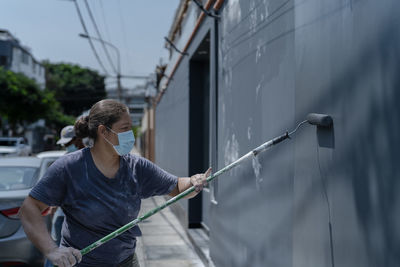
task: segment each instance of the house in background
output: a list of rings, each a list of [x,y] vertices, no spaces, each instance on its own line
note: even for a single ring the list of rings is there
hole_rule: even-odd
[[[304,125],[293,138],[222,175],[194,199],[178,201],[173,208],[207,262],[218,267],[269,266],[281,267],[382,266],[400,266],[400,193],[400,137],[400,48],[400,2],[396,0],[331,1],[317,0],[251,0],[201,1],[210,12],[215,8],[220,17],[216,19],[201,12],[193,1],[181,0],[168,37],[180,51],[170,48],[171,56],[161,83],[155,111],[155,162],[166,170],[179,176],[186,176],[205,171],[210,165],[215,172],[269,139],[293,129],[311,112],[330,114],[335,124],[331,129],[317,129],[313,126]]]
[[[156,85],[156,78],[151,75],[142,84],[138,84],[133,88],[122,88],[121,101],[128,106],[133,126],[140,126],[140,131],[135,133],[137,134],[135,144],[136,149],[144,156],[150,160],[154,160],[154,117],[153,100],[158,93]],[[118,92],[116,88],[109,88],[107,91],[107,98],[112,99],[118,99]]]
[[[22,45],[19,40],[12,35],[9,31],[0,28],[0,66],[15,73],[21,73],[30,78],[36,81],[41,89],[45,89],[45,67],[37,60],[35,58],[30,51],[30,49]],[[45,120],[40,120],[32,124],[26,126],[25,132],[25,136],[32,147],[33,153],[41,151],[45,146],[46,140],[44,140],[46,130],[45,128]],[[1,118],[2,122],[2,130],[0,134],[6,136],[10,134],[7,121]]]
[[[34,57],[30,51],[30,49],[22,45],[9,31],[0,28],[0,66],[4,67],[5,69],[10,70],[16,73],[21,73],[30,78],[36,81],[39,86],[43,89],[45,86],[45,70],[44,66],[39,63]]]

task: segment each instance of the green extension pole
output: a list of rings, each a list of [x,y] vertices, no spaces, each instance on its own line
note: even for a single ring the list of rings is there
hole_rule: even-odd
[[[111,233],[97,241],[88,246],[80,251],[82,255],[84,255],[112,239],[120,235],[135,226],[139,223],[148,218],[172,204],[183,198],[191,193],[195,190],[194,185],[183,192],[165,202],[165,203],[159,206],[148,212],[142,216],[132,221]],[[206,178],[207,182],[210,182],[217,177],[233,168],[252,156],[256,156],[260,153],[264,151],[286,139],[297,130],[300,125],[305,122],[299,124],[297,128],[293,132],[289,133],[287,132],[284,134],[271,140],[266,142],[243,156],[242,157],[213,174]]]

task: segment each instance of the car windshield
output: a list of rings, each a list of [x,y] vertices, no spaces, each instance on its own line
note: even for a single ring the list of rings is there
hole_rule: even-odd
[[[0,146],[16,146],[17,141],[15,140],[0,140]]]
[[[38,168],[32,167],[28,167],[0,166],[0,191],[6,191],[15,190],[28,189],[32,187],[36,181],[38,174]]]

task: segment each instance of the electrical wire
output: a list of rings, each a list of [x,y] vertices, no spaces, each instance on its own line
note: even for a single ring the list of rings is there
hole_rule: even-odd
[[[180,54],[185,56],[186,55],[190,55],[186,52],[184,52],[177,48],[173,42],[169,39],[166,37],[163,38],[167,41],[167,42],[174,50]]]
[[[92,12],[89,4],[87,0],[84,0],[89,16],[93,24],[99,40],[101,42],[103,49],[110,64],[113,70],[117,75],[119,72],[116,68],[112,60],[111,59],[110,55],[102,37],[96,22]],[[90,37],[88,34],[88,38],[90,39]]]
[[[127,36],[126,31],[125,22],[121,7],[121,3],[120,0],[117,1],[118,6],[119,18],[120,16],[121,29],[124,43],[125,49],[126,58],[130,61],[128,62],[132,62],[130,54],[128,51],[129,51],[128,44],[126,36]]]
[[[327,193],[326,185],[325,181],[325,177],[323,176],[322,169],[320,163],[320,159],[319,146],[317,143],[317,158],[320,176],[319,176],[321,181],[322,189],[323,194],[327,205],[328,215],[328,220],[329,240],[330,245],[331,263],[331,267],[335,267],[334,255],[333,240],[332,226],[331,211],[331,207]]]
[[[109,75],[108,71],[107,71],[102,62],[96,50],[92,41],[89,36],[88,30],[87,29],[83,18],[81,13],[80,8],[77,2],[77,0],[73,0],[73,1],[75,4],[78,15],[82,26],[85,33],[88,37],[88,40],[91,48],[94,54],[96,59],[101,67],[103,71],[106,75]]]
[[[100,2],[99,0],[100,6],[102,17],[103,22],[105,30],[107,36],[107,40],[110,41],[111,39],[109,29],[108,27],[106,18],[104,10],[103,1],[104,0],[100,0]]]

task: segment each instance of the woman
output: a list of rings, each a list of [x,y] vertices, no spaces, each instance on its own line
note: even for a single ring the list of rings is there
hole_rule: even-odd
[[[136,244],[136,237],[141,235],[140,229],[136,226],[92,251],[82,258],[79,250],[89,245],[137,217],[142,199],[157,195],[168,194],[173,197],[194,185],[196,190],[189,197],[193,197],[202,190],[211,169],[204,174],[200,174],[185,178],[178,178],[164,171],[146,159],[129,154],[134,144],[131,119],[126,106],[116,101],[110,100],[101,100],[92,107],[88,116],[80,118],[75,124],[76,136],[82,138],[89,136],[95,141],[93,147],[80,150],[66,155],[55,162],[41,180],[32,190],[21,207],[20,216],[25,232],[30,239],[52,263],[61,267],[76,266],[139,266],[134,252]],[[50,206],[61,206],[66,216],[62,229],[61,247],[57,246],[51,238],[41,217],[41,212]]]

